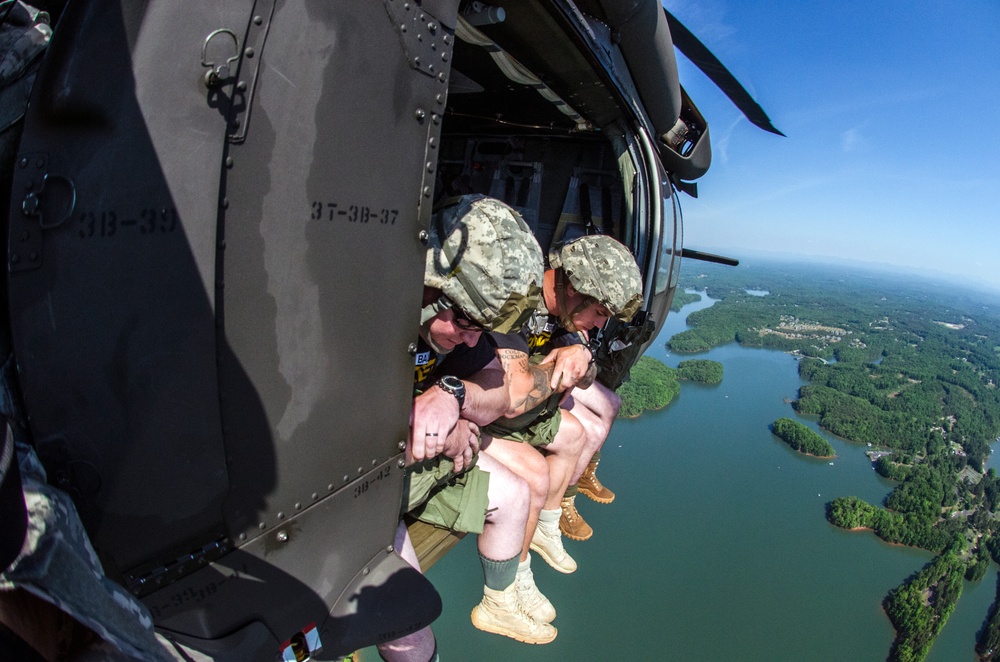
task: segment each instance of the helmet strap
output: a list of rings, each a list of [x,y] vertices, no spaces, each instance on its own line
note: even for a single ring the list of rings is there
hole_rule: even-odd
[[[452,308],[453,302],[443,295],[432,303],[422,308],[421,311],[419,333],[420,337],[438,354],[444,354],[448,352],[434,343],[431,337],[430,328],[432,320],[442,311]]]
[[[598,300],[588,295],[584,295],[580,304],[575,307],[572,311],[567,311],[567,300],[565,274],[563,268],[558,268],[555,272],[556,301],[558,309],[558,316],[564,329],[571,331],[579,331],[576,327],[573,321],[573,316],[583,311]]]

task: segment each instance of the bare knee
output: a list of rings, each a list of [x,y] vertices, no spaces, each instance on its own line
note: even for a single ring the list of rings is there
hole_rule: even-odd
[[[609,420],[610,418],[609,426],[617,416],[621,406],[622,401],[620,396],[612,390],[606,390],[607,403],[609,408]]]
[[[522,462],[519,468],[522,476],[527,482],[532,496],[536,499],[541,498],[543,501],[549,490],[549,467],[543,455],[538,452],[533,452],[522,456]]]
[[[531,496],[531,489],[528,482],[491,457],[480,455],[480,466],[490,474],[488,494],[489,498],[489,507],[503,513],[518,513],[527,512]]]
[[[549,448],[553,452],[560,454],[573,454],[581,452],[588,438],[587,431],[578,418],[567,411],[563,411],[562,419],[556,436]]]
[[[380,656],[388,662],[422,662],[426,660],[430,660],[434,653],[436,646],[434,636],[429,626],[416,632],[398,639],[377,645]]]

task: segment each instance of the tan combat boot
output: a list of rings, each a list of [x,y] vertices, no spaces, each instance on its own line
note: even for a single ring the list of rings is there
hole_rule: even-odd
[[[573,540],[582,541],[589,539],[593,534],[593,529],[582,517],[577,510],[575,506],[575,494],[573,497],[563,498],[561,502],[561,516],[559,522],[559,526],[562,533],[567,537]]]
[[[519,565],[516,575],[515,582],[518,599],[525,612],[540,623],[550,623],[556,616],[556,612],[550,601],[540,592],[535,583],[530,566],[530,555],[528,561]]]
[[[578,487],[579,491],[591,499],[599,503],[608,504],[614,501],[616,495],[602,484],[597,477],[595,472],[598,465],[596,462],[589,463],[578,482]]]
[[[471,615],[471,621],[476,628],[488,632],[510,637],[522,642],[532,644],[544,644],[553,641],[557,634],[556,628],[549,624],[537,621],[524,611],[517,595],[516,581],[503,591],[499,591],[484,587],[484,596],[480,604],[473,608]]]

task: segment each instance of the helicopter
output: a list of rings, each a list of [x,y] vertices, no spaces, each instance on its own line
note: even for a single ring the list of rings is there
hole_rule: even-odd
[[[26,433],[54,485],[70,494],[106,574],[146,606],[163,638],[217,660],[333,659],[424,627],[441,611],[434,588],[394,552],[412,391],[412,355],[432,209],[438,199],[482,192],[518,209],[544,249],[585,233],[609,233],[631,249],[643,274],[645,307],[631,324],[603,330],[604,353],[624,346],[615,367],[620,380],[654,337],[668,314],[683,257],[733,264],[735,260],[684,248],[679,193],[697,195],[696,181],[712,163],[708,123],[678,81],[675,47],[708,73],[758,127],[780,133],[734,78],[657,0],[398,0],[276,2],[71,0],[51,11],[55,29],[33,84],[10,168],[7,225],[7,324]],[[5,462],[4,489],[17,490],[17,463]]]

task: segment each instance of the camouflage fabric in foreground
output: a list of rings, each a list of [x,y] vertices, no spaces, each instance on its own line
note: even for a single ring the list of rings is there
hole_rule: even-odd
[[[176,659],[156,640],[151,616],[147,609],[122,586],[106,577],[70,497],[47,483],[44,469],[31,446],[18,442],[17,450],[29,520],[27,535],[20,554],[6,571],[0,575],[0,591],[20,588],[57,607],[96,633],[104,641],[86,659],[123,660],[141,660],[145,662],[168,662]]]

